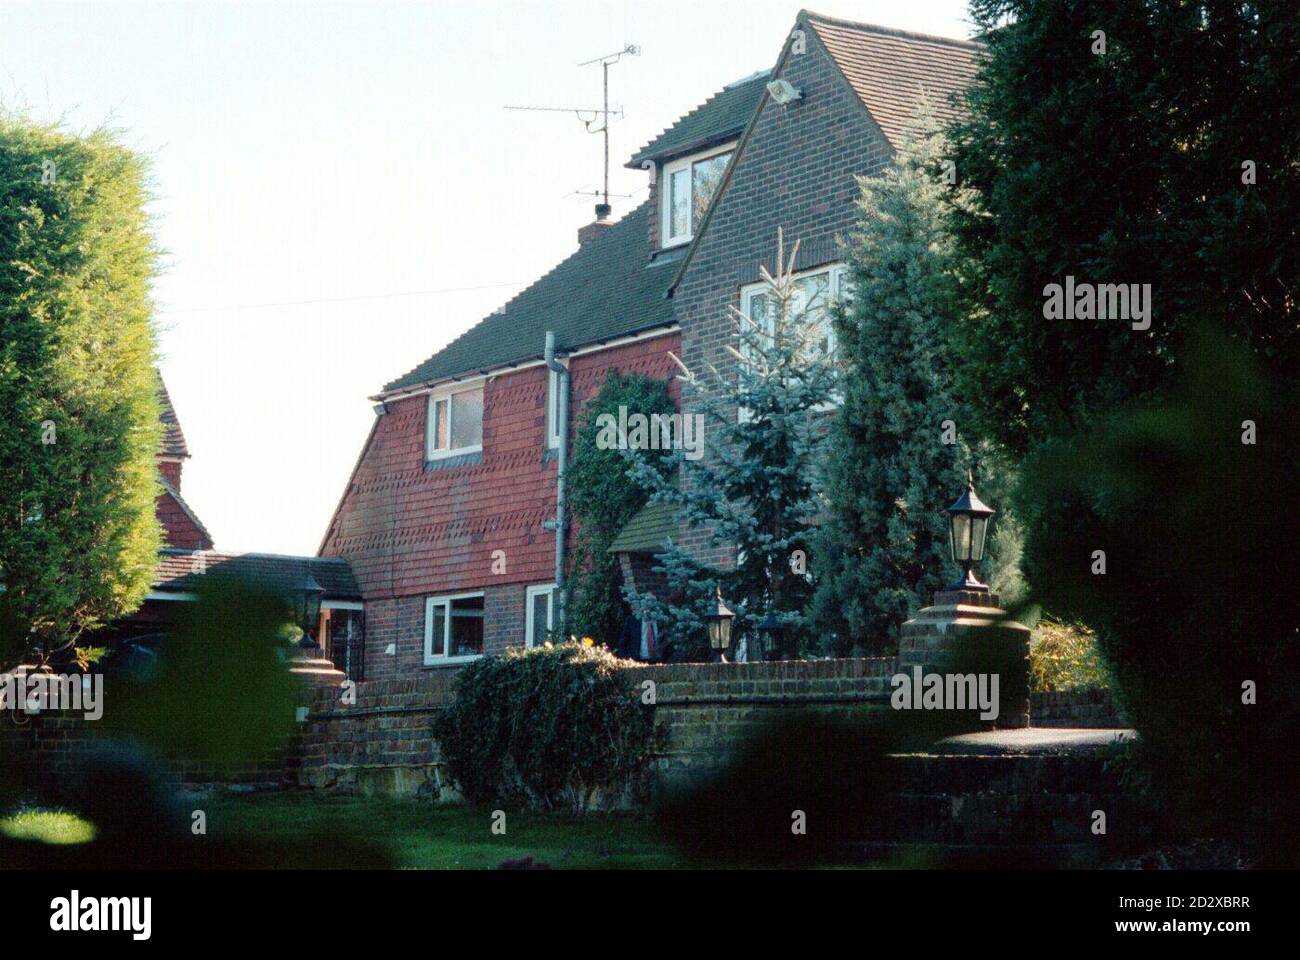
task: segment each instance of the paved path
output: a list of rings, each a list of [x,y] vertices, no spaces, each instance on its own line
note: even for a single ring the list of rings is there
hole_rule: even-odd
[[[1136,738],[1135,730],[1127,729],[1031,728],[983,731],[946,738],[937,742],[930,751],[935,754],[988,755],[1028,755],[1093,754],[1096,748]]]

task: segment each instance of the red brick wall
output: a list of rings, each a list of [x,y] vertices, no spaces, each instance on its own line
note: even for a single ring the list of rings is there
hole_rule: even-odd
[[[156,504],[157,516],[164,529],[164,539],[166,546],[187,549],[207,549],[211,547],[211,543],[169,493],[163,492],[158,498]]]
[[[379,423],[330,527],[321,554],[349,559],[367,605],[367,677],[377,679],[420,668],[423,659],[424,597],[479,589],[485,592],[486,646],[490,653],[524,642],[525,586],[554,580],[554,535],[541,527],[554,512],[556,464],[545,448],[546,370],[538,366],[490,377],[485,384],[483,452],[479,463],[427,469],[424,459],[427,395],[396,400]],[[609,369],[667,379],[677,371],[667,354],[678,349],[679,337],[671,333],[575,357],[571,360],[571,413],[575,421],[585,402],[598,392]],[[505,551],[505,573],[493,574],[493,551]],[[396,655],[383,654],[389,643],[396,644]]]
[[[158,464],[159,471],[165,481],[173,487],[177,492],[181,492],[182,463],[178,461],[159,461]]]

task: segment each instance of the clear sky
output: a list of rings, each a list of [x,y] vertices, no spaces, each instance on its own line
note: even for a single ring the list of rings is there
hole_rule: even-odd
[[[6,3],[0,6],[0,103],[83,130],[107,123],[153,161],[156,230],[167,261],[155,287],[163,371],[193,455],[185,467],[184,492],[221,549],[313,554],[374,418],[368,397],[454,338],[576,248],[576,229],[591,219],[593,198],[572,196],[601,183],[601,144],[571,114],[506,112],[505,104],[592,106],[600,101],[600,67],[575,65],[634,43],[642,47],[611,70],[611,104],[626,111],[611,127],[612,192],[616,218],[645,199],[646,174],[621,167],[633,151],[725,84],[771,66],[800,6],[772,0],[562,0],[395,3],[97,3]],[[964,0],[817,0],[818,13],[958,38],[970,35]]]

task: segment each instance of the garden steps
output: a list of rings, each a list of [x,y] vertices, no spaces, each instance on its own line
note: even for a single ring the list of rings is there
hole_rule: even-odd
[[[883,825],[879,841],[938,846],[946,855],[978,857],[991,849],[1012,857],[1023,844],[1023,855],[1036,857],[1049,846],[1069,862],[1089,861],[1089,850],[1110,850],[1117,837],[1126,840],[1140,835],[1150,826],[1121,792],[1118,773],[1105,757],[1109,746],[1132,737],[1130,730],[1027,729],[968,734],[939,741],[929,751],[892,755],[897,788],[893,822]],[[1106,835],[1094,834],[1094,810],[1106,814]]]

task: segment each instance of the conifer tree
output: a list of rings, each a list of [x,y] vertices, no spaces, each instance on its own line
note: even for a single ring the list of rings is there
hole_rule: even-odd
[[[713,566],[676,543],[658,558],[669,587],[658,596],[628,592],[633,607],[656,620],[673,659],[703,659],[708,649],[704,616],[719,591],[736,614],[733,637],[753,636],[753,627],[771,611],[786,625],[786,654],[793,654],[810,639],[805,613],[813,588],[806,564],[817,513],[826,429],[818,414],[834,400],[838,373],[826,352],[825,304],[817,301],[828,291],[811,291],[794,272],[799,243],[787,252],[779,232],[774,272],[761,270],[765,288],[760,315],[752,318],[729,306],[738,346],[724,346],[721,361],[693,371],[676,359],[695,405],[685,415],[699,417],[705,432],[702,457],[687,460],[682,450],[674,454],[681,473],[664,476],[633,455],[631,471],[654,491],[652,501],[673,503],[687,527],[708,531],[711,545],[734,551],[735,567]]]
[[[895,643],[899,625],[958,575],[949,553],[946,508],[965,487],[967,469],[979,460],[978,486],[987,500],[1000,488],[986,448],[973,448],[968,440],[969,410],[954,390],[953,367],[946,346],[946,332],[960,311],[958,262],[947,223],[950,206],[963,200],[943,174],[946,143],[923,107],[893,166],[880,176],[862,179],[857,229],[847,248],[853,295],[835,315],[839,355],[843,370],[843,404],[835,418],[828,454],[826,511],[815,549],[818,589],[812,611],[825,634],[827,651],[844,655],[856,648],[881,653]],[[995,525],[994,544],[1014,551],[1015,529],[1003,510]],[[999,572],[999,586],[1007,586],[1006,570]]]

